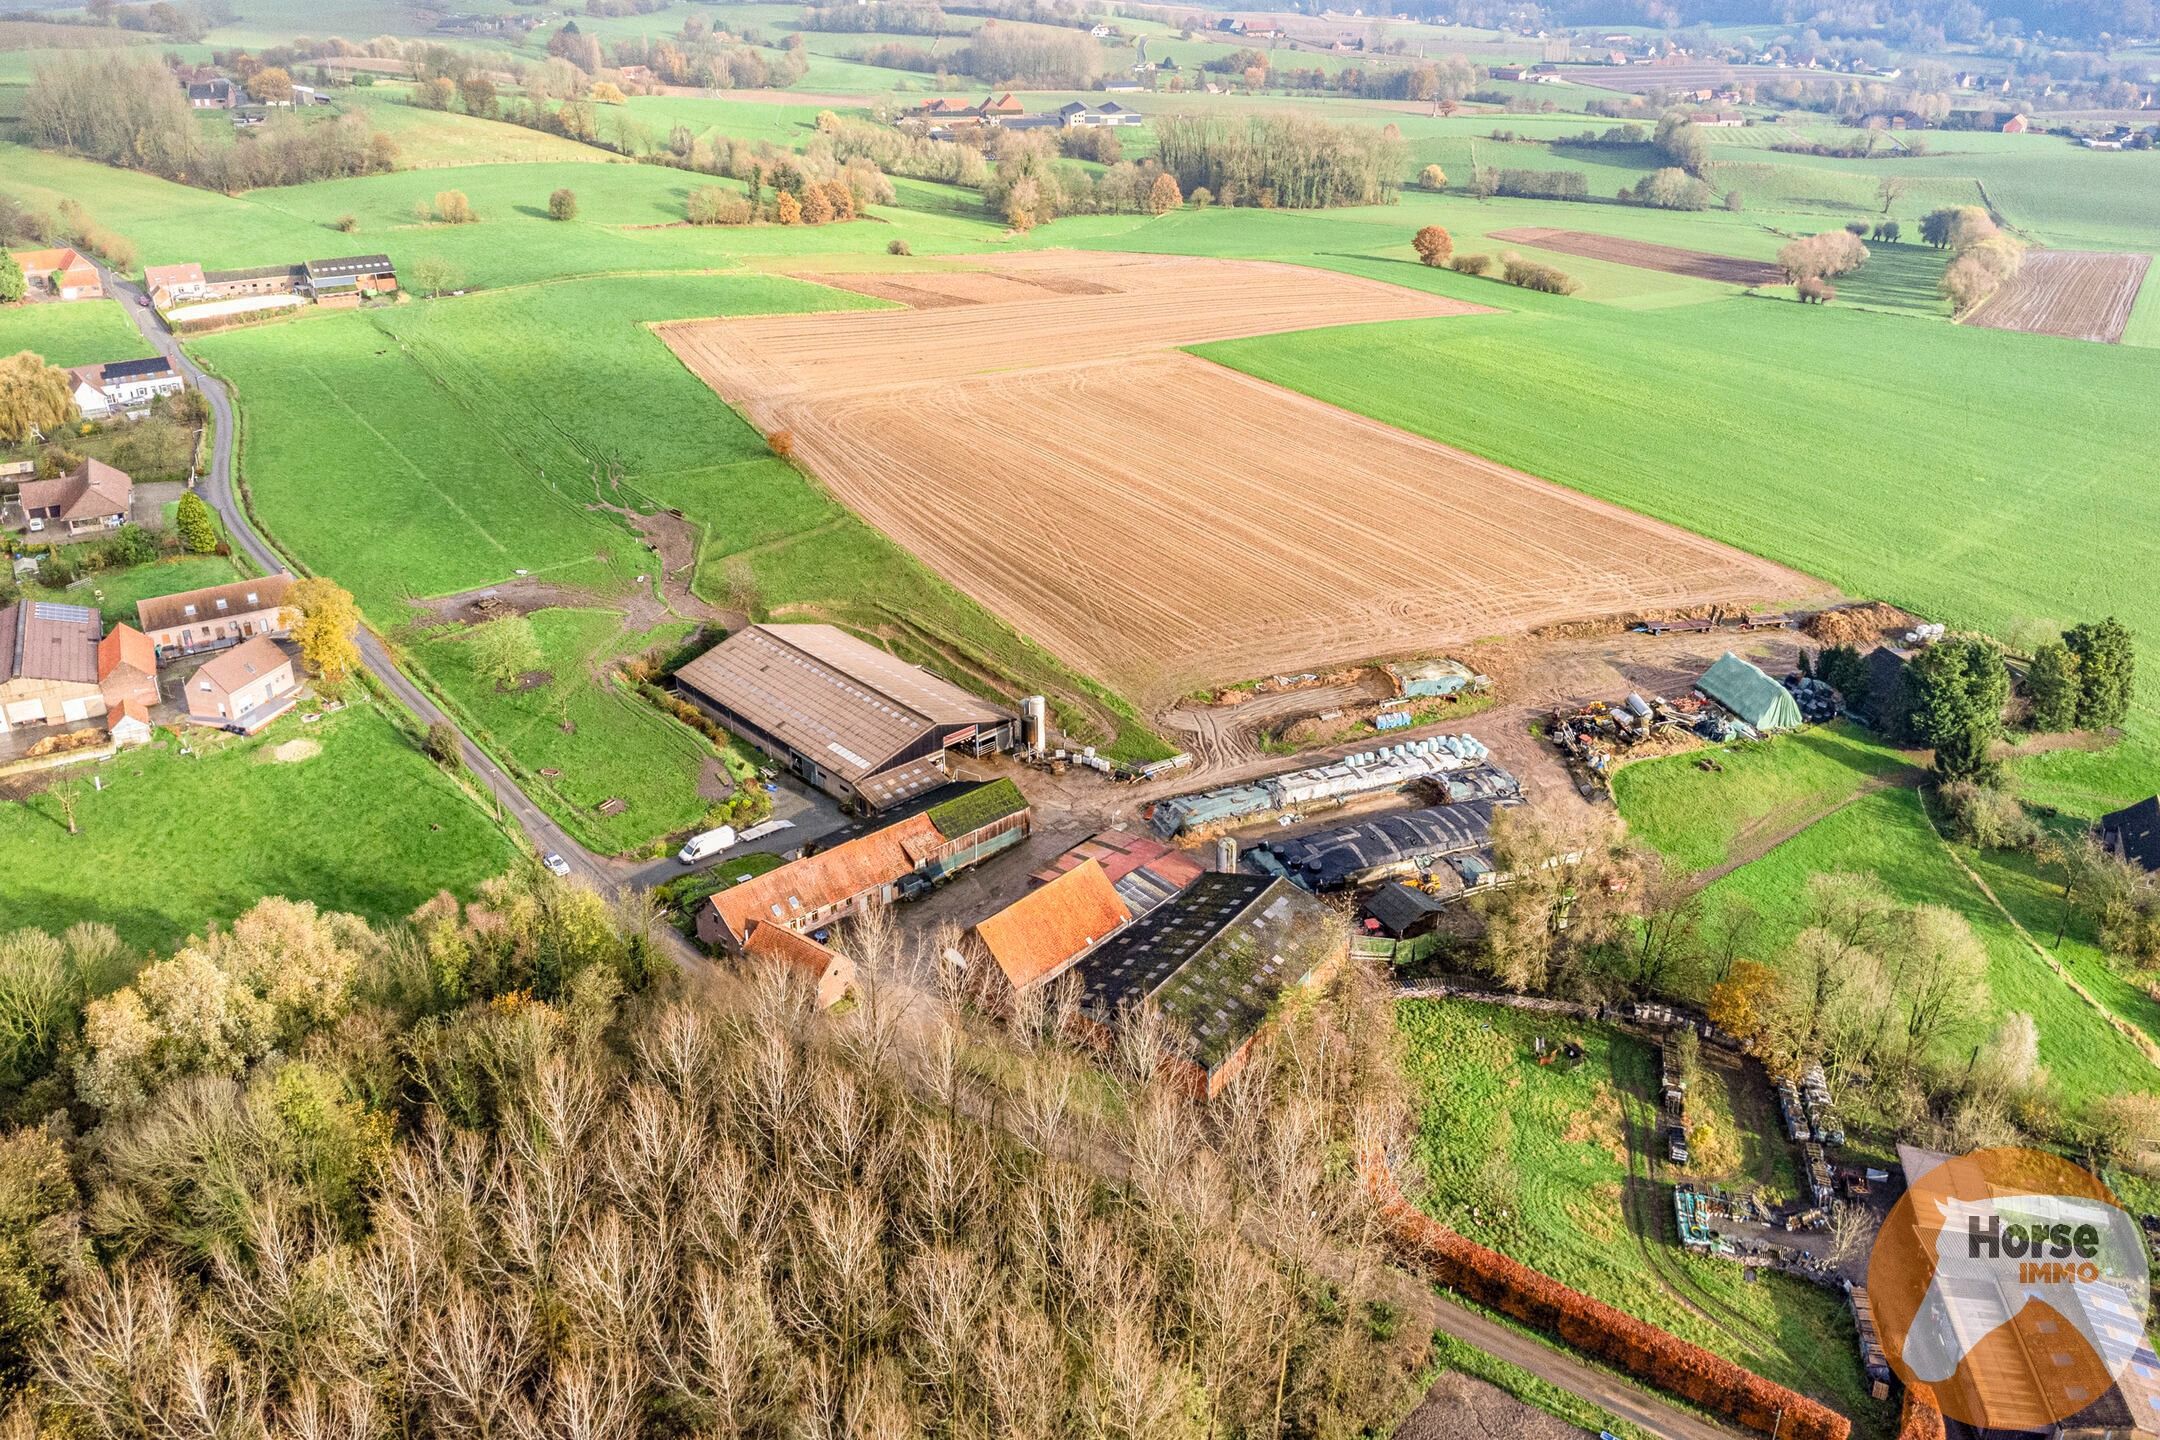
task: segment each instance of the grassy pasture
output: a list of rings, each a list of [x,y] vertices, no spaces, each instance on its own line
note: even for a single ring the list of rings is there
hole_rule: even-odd
[[[1614,774],[1613,793],[1634,834],[1692,871],[1730,863],[1749,840],[1764,842],[1812,820],[1871,784],[1916,778],[1911,759],[1856,726],[1840,723],[1769,741],[1727,747],[1715,753],[1718,772],[1698,770],[1695,756],[1625,765]]]
[[[464,632],[452,632],[412,647],[426,674],[489,747],[516,760],[521,785],[596,849],[608,852],[631,850],[660,835],[692,827],[706,808],[697,791],[700,773],[716,754],[704,737],[657,710],[622,686],[599,677],[603,666],[657,643],[680,643],[690,627],[675,625],[649,635],[627,635],[620,612],[594,609],[546,609],[530,616],[550,678],[532,688],[501,691],[472,673]],[[628,807],[615,816],[601,816],[597,807],[611,797],[628,801]]]
[[[149,357],[154,353],[116,300],[87,300],[55,303],[25,303],[0,307],[0,355],[11,355],[22,350],[33,350],[49,363],[63,367]]]
[[[1615,796],[1634,833],[1683,866],[1706,870],[1803,828],[1711,884],[1711,903],[1739,895],[1757,906],[1769,927],[1765,952],[1775,952],[1810,921],[1803,897],[1809,876],[1843,870],[1874,874],[1902,903],[1947,905],[1969,920],[1989,951],[1988,1004],[1972,1006],[1947,1050],[1959,1053],[1984,1040],[2005,1012],[2032,1013],[2040,1030],[2041,1054],[2073,1108],[2119,1090],[2160,1090],[2160,1072],[2105,1016],[2065,986],[1958,864],[1957,856],[1930,825],[1904,757],[1850,727],[1839,726],[1715,752],[1722,771],[1700,771],[1694,753],[1625,766],[1615,778]],[[1966,856],[2010,911],[2044,944],[2052,940],[2059,894],[2020,857]],[[2160,1025],[2160,1005],[2110,973],[2088,934],[2074,932],[2059,958],[2115,1014],[2151,1033]]]
[[[111,922],[131,945],[163,948],[243,910],[265,895],[283,895],[379,920],[402,917],[442,888],[468,896],[481,880],[512,865],[517,851],[489,819],[370,702],[362,701],[309,727],[290,715],[251,740],[190,730],[186,757],[170,735],[97,766],[105,788],[83,791],[78,812],[80,834],[68,835],[49,794],[0,804],[0,867],[11,877],[0,903],[0,930],[30,924],[56,931],[83,919]],[[300,737],[320,743],[321,753],[295,763],[275,763],[270,750]]]
[[[1865,1398],[1848,1312],[1833,1294],[1774,1274],[1744,1285],[1738,1265],[1683,1254],[1668,1238],[1670,1202],[1660,1163],[1641,1155],[1631,1179],[1622,1106],[1647,1130],[1655,1060],[1647,1044],[1608,1028],[1460,1002],[1401,1002],[1396,1013],[1421,1107],[1415,1154],[1429,1184],[1423,1206],[1467,1236],[1789,1386],[1821,1395],[1861,1420],[1863,1432],[1880,1429],[1887,1413]],[[1542,1033],[1550,1044],[1577,1041],[1587,1056],[1579,1068],[1539,1067],[1532,1056],[1532,1039]],[[1632,1228],[1625,1196],[1636,1185],[1645,1224]]]

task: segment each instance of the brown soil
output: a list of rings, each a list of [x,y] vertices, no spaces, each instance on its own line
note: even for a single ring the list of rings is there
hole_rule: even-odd
[[[1586,1440],[1589,1434],[1525,1403],[1485,1380],[1451,1371],[1439,1377],[1421,1405],[1394,1430],[1392,1440],[1493,1440],[1497,1437],[1509,1437],[1513,1440]]]
[[[521,577],[476,590],[413,603],[437,621],[477,625],[512,616],[527,615],[543,609],[588,606],[604,603],[591,592],[533,577]]]
[[[1896,640],[1919,623],[1915,617],[1896,607],[1880,602],[1870,602],[1818,612],[1802,625],[1803,633],[1823,645],[1847,645],[1866,650],[1883,643]]]
[[[986,260],[983,269],[909,272],[907,283],[969,302],[941,308],[698,321],[658,327],[679,358],[762,430],[791,432],[797,457],[843,500],[975,599],[1079,669],[1151,706],[1223,681],[1445,647],[1572,619],[1809,593],[1820,587],[1795,573],[1523,474],[1176,352],[1198,341],[1385,319],[1458,315],[1476,308],[1361,279],[1280,265],[1153,256],[1071,256],[1041,251]],[[1112,293],[1046,296],[1043,279],[1081,278]]]
[[[1967,317],[1965,323],[1982,327],[2119,344],[2152,258],[2145,254],[2035,250],[2026,254],[2017,274]]]
[[[601,502],[592,507],[624,516],[645,543],[657,552],[661,567],[660,583],[664,610],[642,590],[633,595],[625,627],[642,633],[668,618],[666,610],[687,619],[720,621],[732,629],[744,623],[741,615],[713,605],[694,594],[691,587],[697,572],[700,538],[696,527],[679,515],[663,510],[648,514]]]
[[[275,763],[288,764],[301,762],[321,754],[322,746],[317,740],[302,738],[284,742],[264,752],[265,758]]]
[[[1522,227],[1490,233],[1491,239],[1572,255],[1717,282],[1753,286],[1785,284],[1786,276],[1776,265],[1662,245],[1583,232],[1540,227]]]

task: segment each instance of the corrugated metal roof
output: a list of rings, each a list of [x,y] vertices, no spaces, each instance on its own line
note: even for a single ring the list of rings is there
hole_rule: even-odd
[[[852,784],[884,768],[891,758],[935,730],[944,735],[976,725],[999,724],[1013,718],[1009,713],[830,625],[756,625],[739,632],[683,667],[677,681]]]
[[[1485,800],[1378,816],[1361,822],[1274,842],[1270,847],[1287,870],[1304,884],[1321,889],[1339,887],[1372,870],[1479,848],[1488,842],[1494,805]]]

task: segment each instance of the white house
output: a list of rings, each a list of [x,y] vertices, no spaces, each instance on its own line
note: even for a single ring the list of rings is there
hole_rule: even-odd
[[[146,411],[156,396],[176,394],[185,388],[185,381],[169,361],[162,357],[75,367],[70,373],[74,383],[73,398],[82,415],[93,420]]]

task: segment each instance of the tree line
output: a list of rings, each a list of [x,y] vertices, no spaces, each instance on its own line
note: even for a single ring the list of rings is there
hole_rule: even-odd
[[[1290,208],[1314,208],[1392,203],[1407,161],[1407,149],[1392,125],[1383,129],[1333,124],[1301,116],[1228,116],[1174,112],[1154,119],[1160,162],[1188,195],[1205,188],[1218,203]]]
[[[392,1434],[1041,1437],[1343,1436],[1385,1430],[1407,1405],[1426,1346],[1387,1297],[1377,1222],[1360,1186],[1335,1160],[1350,1136],[1399,1129],[1405,1105],[1386,998],[1358,971],[1283,1016],[1279,1038],[1205,1109],[1169,1080],[1160,1018],[1128,1027],[1109,1068],[1066,1045],[1051,1007],[985,1026],[875,920],[850,937],[863,975],[852,1008],[824,1016],[804,984],[782,969],[690,979],[658,960],[650,910],[558,882],[533,867],[384,927],[277,898],[147,964],[100,924],[0,936],[0,1177],[0,1371],[11,1425],[107,1434],[180,1431]]]
[[[258,131],[240,132],[227,144],[209,142],[171,72],[158,61],[117,51],[83,51],[60,56],[37,67],[23,102],[22,131],[31,144],[226,192],[392,170],[399,154],[391,137],[374,131],[364,114],[348,114],[326,122],[309,122],[292,113],[280,114]]]

